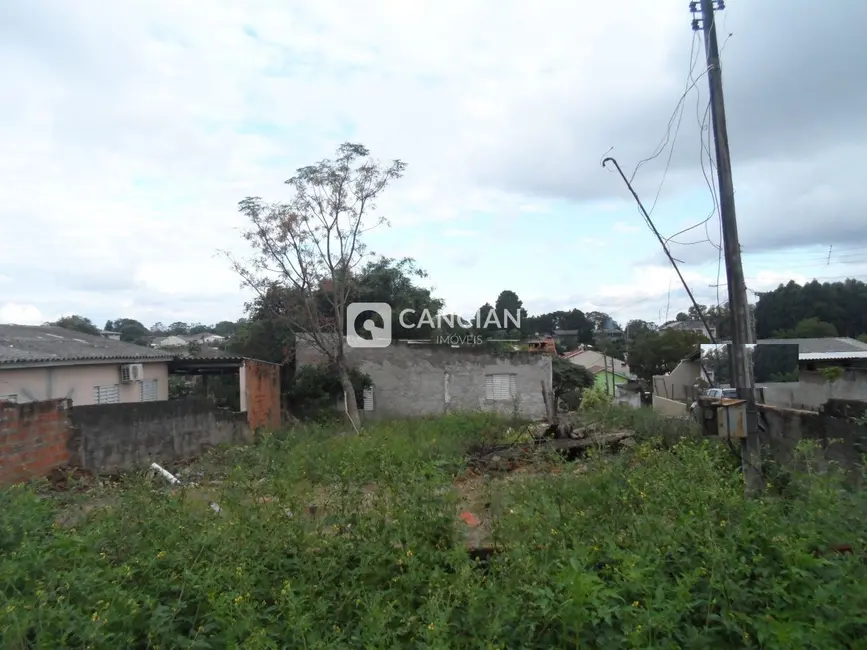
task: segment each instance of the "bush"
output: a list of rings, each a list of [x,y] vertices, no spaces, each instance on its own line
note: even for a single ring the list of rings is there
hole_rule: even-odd
[[[334,406],[343,395],[343,387],[336,369],[329,365],[321,365],[308,365],[296,370],[292,384],[286,394],[287,400],[294,415],[300,419],[313,419],[326,420],[341,416]],[[350,379],[355,390],[356,400],[360,406],[363,402],[363,391],[372,385],[371,378],[353,367],[350,371]]]

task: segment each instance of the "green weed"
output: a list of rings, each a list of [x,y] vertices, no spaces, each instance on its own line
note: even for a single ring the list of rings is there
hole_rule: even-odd
[[[596,415],[611,427],[636,427],[642,442],[626,453],[589,457],[577,473],[569,463],[525,480],[489,481],[496,507],[476,514],[490,526],[498,551],[484,568],[469,558],[454,485],[469,448],[496,440],[511,424],[488,416],[453,416],[372,424],[361,437],[338,435],[328,428],[312,427],[264,436],[256,445],[217,450],[197,465],[206,475],[199,488],[172,489],[143,475],[128,475],[118,485],[89,496],[103,504],[73,528],[54,523],[62,505],[29,486],[0,490],[0,647],[10,650],[29,648],[784,648],[858,648],[867,634],[867,571],[862,561],[867,533],[864,494],[845,489],[839,472],[816,472],[809,462],[789,475],[785,495],[745,501],[736,460],[725,446],[669,433],[678,424],[661,420],[645,410],[631,413],[612,407]],[[827,549],[847,543],[855,553],[840,556]],[[220,515],[207,508],[209,498],[221,503]]]

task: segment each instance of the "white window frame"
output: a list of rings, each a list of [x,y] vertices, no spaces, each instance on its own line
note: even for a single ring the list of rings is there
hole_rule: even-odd
[[[512,401],[517,395],[517,376],[513,373],[499,373],[495,374],[485,374],[485,387],[486,401],[492,402],[505,401]]]
[[[96,385],[93,389],[93,398],[94,404],[115,404],[120,402],[120,388],[119,384],[107,384],[105,385]]]
[[[150,380],[144,380],[140,382],[140,401],[145,402],[158,401],[158,379],[152,379]],[[152,387],[152,393],[146,393],[146,387],[149,391]]]
[[[373,387],[369,387],[364,389],[363,394],[363,411],[373,411],[375,407],[374,394]]]

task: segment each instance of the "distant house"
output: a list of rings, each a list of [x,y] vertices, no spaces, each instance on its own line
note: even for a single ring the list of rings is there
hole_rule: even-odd
[[[610,390],[618,385],[625,384],[630,381],[632,375],[628,366],[624,361],[605,355],[602,352],[580,345],[578,349],[562,355],[563,359],[584,367],[594,374],[596,387],[602,390]]]
[[[168,363],[172,357],[168,353],[103,337],[50,326],[0,325],[0,400],[20,403],[62,398],[70,399],[76,405],[155,401],[168,399]]]
[[[668,321],[659,327],[660,331],[668,329],[693,332],[700,334],[709,340],[716,340],[716,328],[712,326],[706,328],[701,320],[675,321]]]
[[[529,341],[528,348],[530,352],[555,354],[557,353],[555,340],[551,337],[545,337],[545,338]]]
[[[100,335],[106,338],[111,340],[115,340],[120,341],[120,333],[118,332],[104,330],[100,330]]]
[[[594,338],[597,342],[622,340],[623,336],[623,332],[612,318],[608,317],[599,327],[594,334]]]
[[[207,332],[193,335],[186,335],[182,337],[187,343],[193,342],[205,345],[216,345],[225,340],[225,337],[212,333]]]
[[[152,345],[157,348],[168,349],[186,348],[189,342],[181,336],[171,335],[172,336],[163,337],[155,339]]]

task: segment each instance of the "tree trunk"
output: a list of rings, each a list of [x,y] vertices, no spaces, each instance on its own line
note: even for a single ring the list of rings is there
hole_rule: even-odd
[[[361,423],[354,388],[351,382],[348,370],[345,366],[345,361],[341,359],[338,370],[345,397],[345,405],[348,416],[357,433],[361,428]]]

